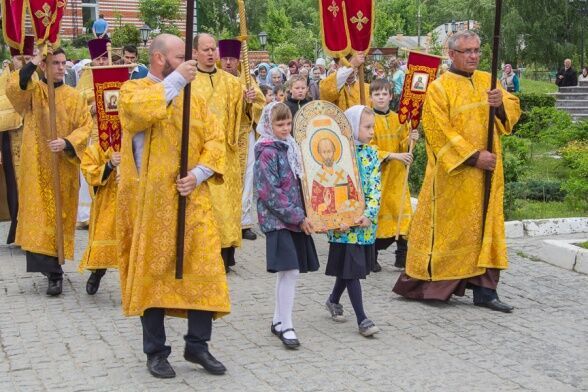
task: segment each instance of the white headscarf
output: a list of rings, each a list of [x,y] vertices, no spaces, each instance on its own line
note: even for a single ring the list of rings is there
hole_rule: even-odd
[[[271,113],[275,106],[282,103],[272,102],[264,107],[260,120],[257,126],[256,130],[260,137],[256,143],[256,145],[264,142],[280,142],[285,144],[288,146],[287,155],[289,164],[292,171],[296,177],[300,178],[302,174],[302,161],[300,149],[293,137],[290,135],[284,140],[277,138],[272,130]]]
[[[343,112],[349,121],[352,128],[352,133],[354,141],[356,145],[360,145],[364,143],[359,141],[359,130],[360,126],[361,116],[363,112],[367,107],[363,105],[356,105]]]

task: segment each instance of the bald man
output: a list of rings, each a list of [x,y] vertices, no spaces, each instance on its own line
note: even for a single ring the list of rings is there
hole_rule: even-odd
[[[557,72],[555,84],[561,87],[567,87],[576,86],[578,83],[577,77],[577,73],[572,67],[572,61],[569,59],[564,59],[564,67]]]
[[[239,157],[239,140],[241,136],[240,129],[243,106],[243,88],[240,80],[235,76],[216,67],[217,55],[217,44],[215,38],[208,34],[199,34],[194,39],[194,50],[193,54],[198,64],[198,71],[193,83],[193,87],[198,94],[205,99],[220,128],[224,132],[226,155],[226,166],[223,184],[211,184],[211,193],[213,197],[213,206],[221,237],[222,255],[226,271],[229,272],[231,266],[235,266],[235,248],[240,246],[242,237],[241,224],[242,202],[242,188],[241,165]]]
[[[193,86],[191,96],[188,162],[189,172],[185,178],[179,178],[179,169],[183,106],[183,88],[195,79],[196,61],[184,59],[185,43],[175,35],[162,34],[155,38],[150,47],[150,68],[147,78],[128,81],[120,88],[119,111],[123,133],[121,152],[120,178],[117,197],[117,211],[124,212],[118,214],[117,231],[123,310],[125,316],[140,316],[143,329],[143,349],[147,357],[147,368],[155,378],[175,378],[175,372],[167,360],[172,348],[166,344],[164,315],[188,318],[188,331],[185,337],[184,359],[200,365],[209,373],[218,375],[226,373],[225,367],[209,353],[207,342],[211,339],[212,319],[230,313],[229,291],[220,251],[220,240],[212,207],[210,186],[221,181],[225,168],[225,148],[224,137],[204,101]],[[178,195],[187,197],[183,279],[175,279],[177,219]]]

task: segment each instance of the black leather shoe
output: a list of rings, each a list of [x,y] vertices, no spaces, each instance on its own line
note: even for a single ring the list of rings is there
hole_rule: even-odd
[[[56,296],[62,294],[63,278],[59,278],[57,279],[49,279],[48,282],[48,287],[46,293],[47,295],[52,296]]]
[[[280,337],[281,331],[277,331],[276,328],[277,326],[283,324],[280,322],[275,323],[277,324],[272,324],[270,329],[272,333],[273,334],[278,337]]]
[[[87,282],[86,289],[87,294],[92,295],[96,294],[99,288],[101,279],[104,275],[104,272],[101,272],[96,271],[92,272]]]
[[[243,239],[252,240],[256,240],[258,235],[249,228],[242,230],[242,237]]]
[[[511,313],[514,309],[514,307],[505,303],[502,302],[497,298],[487,302],[478,303],[474,303],[475,306],[478,306],[487,308],[492,310],[501,312],[506,313]]]
[[[406,264],[406,253],[404,253],[398,254],[397,252],[396,257],[396,258],[394,266],[398,268],[404,269]]]
[[[184,353],[184,357],[187,361],[201,365],[205,370],[214,375],[223,375],[226,371],[226,367],[211,354],[207,351],[202,351],[190,353],[186,351]]]
[[[151,375],[157,378],[167,379],[169,378],[173,378],[177,375],[174,370],[170,364],[165,356],[158,355],[148,358],[147,363],[147,367]]]
[[[372,268],[372,272],[376,273],[381,271],[382,269],[381,265],[376,261],[373,267]]]
[[[284,337],[284,333],[289,332],[287,331],[291,331],[295,332],[293,328],[288,328],[288,329],[281,331],[280,336],[279,334],[280,339],[285,346],[289,349],[297,349],[300,345],[300,343],[298,339],[288,339]]]

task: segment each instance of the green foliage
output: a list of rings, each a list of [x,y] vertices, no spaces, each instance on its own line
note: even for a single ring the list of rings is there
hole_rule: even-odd
[[[588,138],[581,141],[573,141],[560,151],[566,164],[571,170],[569,177],[563,184],[563,188],[568,195],[566,200],[575,205],[588,205]]]
[[[541,94],[556,93],[558,89],[557,85],[553,82],[534,80],[528,78],[529,71],[525,71],[524,76],[520,81],[520,88],[521,94],[518,95],[531,93],[534,94]],[[553,97],[553,102],[555,102],[555,97]]]
[[[507,184],[505,191],[511,194],[511,196],[517,199],[521,199],[543,201],[563,201],[566,193],[562,188],[562,183],[558,181],[530,180],[532,181],[520,182],[512,182]]]
[[[588,205],[582,205],[576,206],[572,205],[566,201],[562,202],[545,202],[529,200],[513,200],[511,208],[505,210],[505,215],[507,220],[536,219],[559,218],[569,217],[588,216]]]
[[[61,46],[65,50],[67,59],[75,60],[90,59],[89,51],[87,47],[75,47],[71,41],[63,40],[62,39]]]
[[[402,17],[403,13],[396,12],[394,2],[388,1],[376,1],[376,15],[373,38],[373,46],[378,47],[384,47],[388,41],[389,37],[401,32],[405,23]]]
[[[294,43],[285,42],[279,44],[275,46],[272,53],[274,61],[278,63],[287,63],[288,61],[298,57],[299,50]]]
[[[509,137],[502,137],[501,141],[503,149],[503,156],[504,178],[506,183],[514,182],[524,175],[527,169],[530,158],[531,158],[530,149],[531,141],[514,136]]]
[[[174,20],[180,19],[182,2],[181,0],[140,0],[139,5],[139,9],[142,20],[153,29],[159,28],[162,32],[175,22]]]
[[[114,47],[122,47],[126,45],[139,45],[141,41],[140,33],[139,29],[135,26],[131,24],[127,24],[116,28],[112,34],[112,43]]]
[[[79,35],[73,38],[71,42],[72,46],[76,48],[86,48],[87,46],[88,41],[94,39],[93,34],[82,34],[84,35]]]
[[[416,197],[420,191],[424,178],[427,161],[426,151],[424,137],[417,142],[413,151],[414,159],[409,174],[409,187],[411,191],[412,195]]]
[[[533,141],[540,141],[557,147],[561,146],[574,139],[574,131],[575,127],[572,122],[571,116],[567,113],[551,107],[534,107],[529,113],[527,121],[518,128],[517,135],[528,138]]]
[[[555,96],[537,93],[526,92],[522,92],[515,95],[520,99],[521,110],[527,112],[531,110],[536,107],[555,107],[555,103],[556,101]]]

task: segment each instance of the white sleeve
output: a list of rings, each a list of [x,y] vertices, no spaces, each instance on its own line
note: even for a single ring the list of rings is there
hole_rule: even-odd
[[[197,165],[194,169],[190,170],[190,174],[191,173],[196,177],[197,181],[197,185],[199,185],[211,177],[214,173],[211,169],[207,167],[202,165]]]
[[[342,66],[344,67],[340,67],[337,71],[336,77],[337,83],[337,91],[341,90],[345,84],[348,78],[353,72],[353,68]]]

